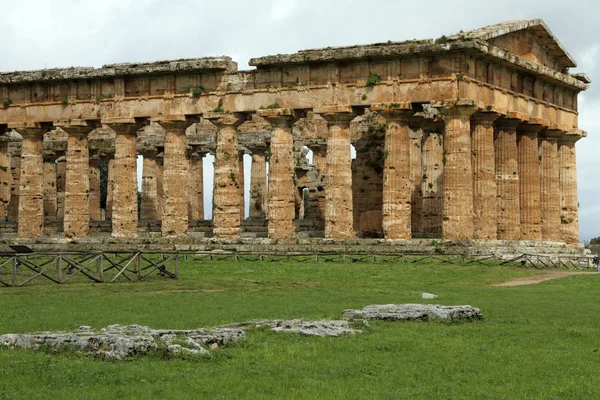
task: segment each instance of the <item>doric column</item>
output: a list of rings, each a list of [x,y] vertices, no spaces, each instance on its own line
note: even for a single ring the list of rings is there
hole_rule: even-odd
[[[518,128],[518,144],[519,172],[521,235],[521,240],[542,240],[541,227],[541,190],[540,167],[538,140],[538,134],[544,127],[548,125],[548,121],[538,120],[532,120],[531,123],[520,125]]]
[[[0,132],[0,220],[5,221],[8,216],[8,208],[11,196],[12,175],[11,170],[11,155],[9,151],[8,146],[10,139],[8,136],[4,136],[4,132]]]
[[[99,126],[96,122],[83,120],[79,120],[60,121],[56,122],[55,126],[60,128],[68,134],[67,158],[66,173],[65,200],[64,223],[64,233],[66,238],[76,238],[87,237],[89,232],[90,213],[89,198],[89,170],[90,166],[89,161],[88,134]]]
[[[136,133],[142,126],[132,118],[115,118],[102,121],[116,132],[114,162],[111,170],[109,162],[109,185],[111,174],[113,179],[112,202],[112,237],[133,238],[137,237],[138,227],[137,179]]]
[[[187,185],[188,175],[187,142],[185,131],[198,119],[182,115],[160,116],[155,121],[166,130],[165,138],[163,180],[163,207],[161,231],[163,237],[177,237],[186,235],[188,227],[188,189]]]
[[[196,209],[195,213],[196,219],[201,220],[205,220],[204,203],[204,187],[203,164],[203,160],[206,153],[198,153],[196,161],[194,165],[194,172],[196,177],[195,184],[194,195],[196,199]]]
[[[350,106],[328,106],[314,111],[328,122],[328,128],[325,187],[326,195],[325,204],[325,237],[340,239],[354,237],[353,224],[352,172],[351,165],[351,148],[349,124],[356,116]]]
[[[44,216],[46,221],[57,221],[57,168],[55,160],[52,158],[45,158],[44,161]]]
[[[50,126],[42,126],[37,123],[25,122],[27,123],[16,123],[8,126],[22,135],[23,139],[21,158],[19,199],[18,220],[18,238],[37,238],[43,235],[44,220],[43,211],[43,173],[42,142],[44,133],[49,131]]]
[[[493,123],[500,115],[494,112],[476,112],[471,119],[472,142],[473,188],[473,194],[474,198],[473,202],[474,212],[473,216],[474,234],[475,239],[493,240],[497,239],[497,217],[496,198],[497,194],[496,183],[495,157],[494,140],[494,128]]]
[[[140,208],[140,219],[145,221],[152,220],[161,220],[161,213],[159,215],[157,185],[157,167],[156,158],[157,152],[155,151],[147,151],[143,153],[142,187],[142,192]]]
[[[245,184],[244,161],[244,156],[245,152],[239,152],[239,168],[238,172],[240,192],[240,220],[245,220],[245,192],[244,188]]]
[[[89,203],[90,221],[102,221],[101,202],[101,174],[100,169],[101,159],[97,156],[90,158],[89,173]]]
[[[567,244],[575,244],[579,242],[579,223],[578,210],[579,208],[577,186],[576,155],[575,143],[582,137],[582,132],[578,132],[559,136],[559,159],[560,181],[561,205],[561,237]]]
[[[20,185],[20,176],[21,156],[19,155],[17,156],[13,156],[11,160],[11,174],[12,178],[11,191],[11,196],[10,201],[8,207],[8,214],[7,218],[9,222],[18,222],[19,199]]]
[[[449,107],[442,106],[437,109],[444,118],[445,123],[443,160],[444,168],[443,188],[444,198],[442,228],[442,236],[446,239],[472,239],[474,234],[473,215],[473,184],[470,118],[478,109],[472,100],[461,100]]]
[[[240,234],[240,191],[238,175],[239,171],[239,160],[237,127],[244,122],[243,115],[231,113],[210,113],[203,116],[218,128],[214,168],[213,222],[213,233],[216,238],[237,238]]]
[[[197,153],[192,153],[189,157],[188,188],[189,188],[188,197],[188,215],[190,221],[203,220],[203,195],[202,156]]]
[[[293,179],[294,172],[292,124],[296,121],[294,110],[290,109],[269,109],[258,111],[258,115],[266,119],[274,127],[271,136],[269,172],[268,217],[268,226],[269,238],[276,239],[289,239],[295,236],[294,220],[295,216],[295,192]]]
[[[411,199],[411,227],[413,236],[422,236],[423,232],[423,190],[422,192],[423,174],[422,162],[423,160],[422,148],[423,142],[423,131],[420,126],[424,118],[413,116],[409,122],[410,153]]]
[[[313,165],[315,165],[319,171],[321,182],[326,182],[327,164],[327,146],[314,146],[310,148],[313,153]],[[326,197],[326,191],[321,186],[317,188],[316,198],[317,196],[316,205],[316,218],[324,227],[325,221]]]
[[[541,228],[542,240],[549,241],[560,241],[561,237],[560,233],[561,229],[561,209],[559,175],[558,152],[557,137],[564,132],[553,129],[546,129],[541,132],[539,138],[539,155],[541,159]]]
[[[163,186],[164,159],[164,152],[160,152],[156,157],[156,183],[157,189],[156,187],[157,199],[157,211],[158,219],[162,218],[163,208],[164,193]]]
[[[107,193],[105,214],[106,216],[105,220],[111,220],[112,222],[113,208],[114,190],[115,172],[114,168],[115,162],[114,158],[110,158],[108,163],[107,176]]]
[[[519,240],[521,236],[520,221],[519,173],[517,139],[517,127],[529,118],[525,116],[521,116],[516,113],[509,113],[508,117],[497,120],[496,125],[495,151],[496,167],[497,202],[498,224],[498,239],[503,240]]]
[[[252,155],[251,176],[250,199],[250,218],[257,218],[261,219],[265,218],[267,194],[266,175],[266,160],[264,151],[254,150]]]
[[[409,124],[410,120],[415,113],[412,109],[410,104],[377,104],[370,107],[374,111],[378,112],[387,119],[384,149],[383,192],[382,217],[382,226],[385,239],[400,240],[412,238],[412,216],[411,210],[413,190],[411,160],[411,154],[413,150],[411,144],[411,131]]]
[[[64,202],[65,198],[66,176],[66,157],[61,155],[56,161],[56,172],[57,208],[56,219],[59,221],[63,221],[64,217]]]
[[[422,122],[422,126],[424,134],[423,147],[423,182],[422,186],[423,196],[423,219],[424,233],[429,237],[441,237],[442,233],[443,193],[443,133],[444,125],[442,121],[429,119]]]

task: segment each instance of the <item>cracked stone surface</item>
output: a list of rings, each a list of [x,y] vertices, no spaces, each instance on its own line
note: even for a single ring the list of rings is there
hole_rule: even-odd
[[[292,320],[260,320],[228,325],[226,327],[238,328],[242,329],[247,328],[258,328],[266,326],[275,332],[295,333],[312,336],[325,336],[336,337],[345,334],[351,334],[362,333],[362,331],[350,328],[347,321],[337,320],[315,320],[294,319]]]
[[[468,305],[460,306],[450,306],[419,304],[390,304],[386,305],[371,305],[367,306],[361,310],[346,310],[342,313],[344,317],[351,320],[359,319],[374,320],[399,321],[415,321],[419,320],[424,321],[434,320],[445,321],[465,321],[478,320],[483,318],[479,309]]]
[[[219,346],[234,344],[245,339],[245,332],[239,329],[221,328],[210,330],[205,329],[187,330],[159,330],[150,328],[146,326],[134,325],[123,326],[119,325],[111,325],[96,331],[90,326],[82,326],[74,332],[44,332],[29,334],[10,334],[0,335],[0,346],[4,347],[37,350],[49,348],[55,351],[71,348],[90,356],[98,356],[106,359],[119,360],[135,355],[144,354],[163,348],[171,355],[186,354],[206,355],[210,353],[207,348],[215,344]]]

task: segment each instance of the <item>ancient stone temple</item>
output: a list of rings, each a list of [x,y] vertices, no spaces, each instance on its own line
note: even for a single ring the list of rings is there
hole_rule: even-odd
[[[187,241],[214,239],[263,238],[278,240],[378,238],[396,242],[422,238],[455,240],[559,242],[576,245],[579,239],[575,143],[587,134],[578,129],[578,94],[592,83],[586,75],[570,73],[576,62],[541,20],[508,22],[448,37],[337,48],[325,48],[251,59],[252,71],[240,71],[229,57],[188,59],[141,64],[115,64],[97,68],[51,69],[0,74],[0,230],[4,241],[55,238],[67,242],[106,237],[116,239],[152,238]],[[251,160],[251,168],[244,168],[244,159]],[[209,169],[207,155],[215,157]]]

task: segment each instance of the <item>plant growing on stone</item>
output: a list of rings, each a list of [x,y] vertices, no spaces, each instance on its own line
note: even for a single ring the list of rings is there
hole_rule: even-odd
[[[65,97],[61,99],[61,104],[64,108],[65,107],[68,105],[69,101],[67,97]]]
[[[197,86],[193,88],[192,89],[192,97],[195,98],[199,98],[202,94],[210,92],[211,91],[207,89],[202,86]]]
[[[3,107],[5,108],[11,105],[12,104],[12,100],[8,99],[4,99],[2,103]]]
[[[374,86],[380,83],[381,79],[380,75],[371,73],[368,77],[367,80],[366,85],[369,86]]]
[[[279,104],[278,103],[274,103],[269,105],[265,108],[268,109],[277,109],[281,108]]]
[[[223,99],[219,99],[217,107],[212,111],[219,113],[223,113],[224,112],[223,105]]]

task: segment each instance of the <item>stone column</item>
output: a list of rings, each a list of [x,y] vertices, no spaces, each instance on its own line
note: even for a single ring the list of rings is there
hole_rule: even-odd
[[[479,112],[474,114],[471,120],[472,139],[473,191],[474,198],[473,202],[474,212],[473,216],[474,234],[474,239],[493,240],[497,239],[497,217],[496,198],[497,194],[496,181],[494,137],[494,128],[493,123],[500,115],[494,112]]]
[[[185,132],[195,121],[183,115],[172,115],[157,118],[155,121],[166,130],[165,138],[163,180],[163,207],[161,231],[163,237],[178,237],[187,235],[188,223],[188,189],[187,185],[188,175],[187,140]]]
[[[245,220],[245,192],[244,188],[245,184],[244,161],[244,152],[239,152],[239,170],[238,175],[239,179],[240,197],[240,220]]]
[[[328,129],[325,188],[326,195],[325,204],[325,238],[341,239],[355,237],[353,229],[353,209],[351,155],[351,148],[349,124],[356,116],[350,106],[328,106],[314,111],[327,121]]]
[[[196,220],[204,220],[203,197],[203,168],[202,161],[203,155],[195,153],[189,157],[189,168],[188,180],[189,194],[188,192],[189,200],[188,211],[189,219],[193,221]]]
[[[496,125],[495,151],[496,169],[497,201],[498,225],[498,239],[503,240],[519,240],[521,236],[520,222],[519,172],[517,142],[517,127],[523,123],[523,119],[509,117],[497,120]]]
[[[156,151],[148,151],[143,153],[142,189],[142,192],[140,208],[140,219],[145,221],[152,220],[161,220],[161,215],[158,211],[157,175]]]
[[[264,151],[254,150],[252,156],[251,177],[250,200],[250,218],[257,218],[261,219],[265,218],[267,193],[266,176],[266,161]]]
[[[478,109],[471,100],[463,100],[450,107],[442,107],[438,110],[444,118],[445,123],[443,160],[444,168],[443,188],[444,198],[442,228],[442,236],[446,239],[472,239],[474,234],[473,215],[473,183],[470,118]]]
[[[57,159],[56,173],[57,187],[57,214],[56,219],[59,221],[63,221],[65,208],[64,206],[65,200],[66,174],[66,157],[62,156]]]
[[[109,178],[112,173],[113,180],[112,201],[112,236],[123,238],[137,238],[138,228],[137,178],[136,132],[142,127],[132,118],[118,118],[102,121],[116,132],[114,164],[112,170],[109,163]]]
[[[295,235],[295,228],[294,224],[295,214],[295,197],[294,176],[293,141],[292,126],[296,119],[293,109],[270,109],[268,110],[259,110],[258,115],[266,119],[274,127],[271,136],[269,174],[268,215],[268,226],[269,238],[276,239],[292,239]]]
[[[444,128],[443,122],[436,120],[425,120],[422,124],[424,133],[423,150],[423,183],[422,187],[423,193],[423,218],[424,232],[427,237],[442,237],[443,192],[443,137],[442,133]]]
[[[549,241],[561,241],[561,205],[559,175],[558,152],[557,137],[564,132],[557,130],[546,129],[540,133],[539,142],[539,155],[541,159],[541,230],[542,240]]]
[[[113,210],[114,189],[115,173],[114,168],[115,162],[114,158],[110,159],[108,164],[107,179],[107,191],[106,208],[105,212],[106,216],[106,220],[112,220]]]
[[[54,124],[68,134],[65,198],[64,225],[64,233],[66,238],[76,238],[87,237],[89,232],[90,213],[89,198],[89,170],[90,166],[89,161],[88,134],[98,127],[97,123],[83,120],[74,120],[70,121],[59,121]]]
[[[205,220],[204,205],[204,188],[203,165],[203,159],[206,153],[199,153],[197,159],[195,163],[195,173],[196,177],[195,184],[196,182],[195,191],[195,196],[197,200],[196,216],[198,220]]]
[[[422,188],[423,178],[422,161],[423,157],[422,152],[423,132],[421,128],[422,117],[413,117],[409,122],[410,151],[411,179],[411,227],[413,236],[422,236],[423,232],[423,193]]]
[[[321,181],[325,184],[327,173],[327,166],[326,162],[327,158],[327,146],[315,146],[310,148],[313,152],[313,163],[317,168],[320,174]],[[317,220],[325,226],[326,193],[324,189],[324,185],[322,186],[318,186],[316,195],[317,199],[316,216]]]
[[[564,241],[569,244],[575,244],[579,243],[579,225],[578,210],[579,208],[577,186],[576,159],[576,154],[575,143],[582,137],[580,133],[561,135],[559,138],[559,159],[560,181],[561,207],[562,211],[561,216],[561,236]]]
[[[242,115],[231,113],[209,113],[202,116],[218,127],[215,159],[214,166],[215,170],[213,204],[213,233],[215,238],[237,238],[240,234],[240,206],[239,169],[238,139],[237,128],[244,120]]]
[[[156,180],[157,186],[156,190],[157,194],[157,211],[158,219],[162,218],[163,208],[164,193],[163,186],[164,159],[164,153],[162,152],[156,156]]]
[[[538,133],[548,124],[540,121],[542,124],[533,123],[520,125],[518,129],[519,178],[521,218],[521,240],[541,240],[542,236],[541,231],[541,190],[540,165],[538,143]]]
[[[101,174],[100,169],[101,159],[96,156],[95,158],[90,158],[89,175],[89,203],[90,221],[102,221],[101,200],[100,184],[101,182]]]
[[[383,231],[385,239],[400,240],[412,238],[412,214],[411,210],[413,190],[411,160],[411,154],[414,150],[411,145],[411,130],[409,126],[410,120],[414,114],[410,104],[378,104],[372,106],[372,110],[380,113],[388,122],[385,136],[384,153],[382,222]]]
[[[57,221],[57,167],[54,159],[44,159],[44,216],[46,221]]]
[[[8,209],[11,196],[12,175],[11,170],[11,155],[8,148],[10,137],[2,135],[0,138],[0,220],[5,221],[8,216]]]
[[[23,139],[21,158],[19,198],[18,221],[18,238],[37,238],[43,236],[44,220],[43,211],[44,207],[43,200],[43,173],[42,142],[44,133],[48,132],[49,128],[47,125],[43,127],[36,123],[17,123],[8,127],[15,130],[22,135]]]

